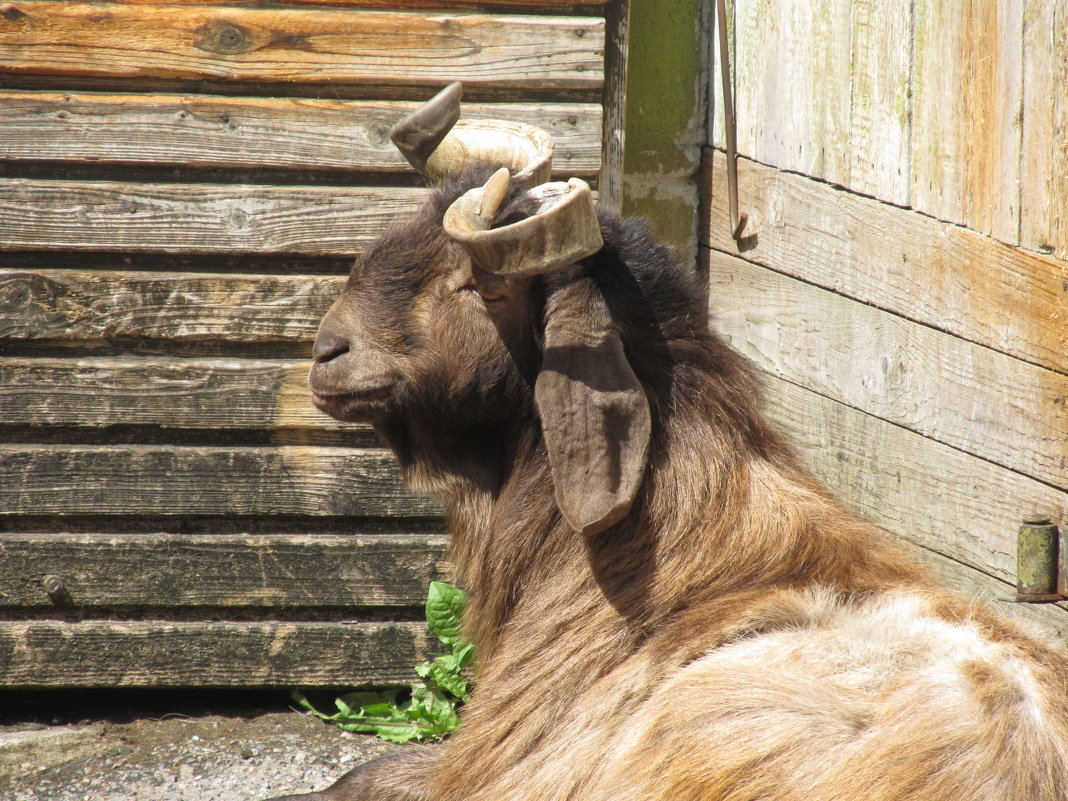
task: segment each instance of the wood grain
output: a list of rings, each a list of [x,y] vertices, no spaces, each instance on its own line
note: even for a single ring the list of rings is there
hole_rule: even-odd
[[[850,70],[851,74],[848,141],[849,166],[847,179],[839,182],[856,191],[898,204],[906,203],[909,196],[909,151],[912,125],[910,73],[912,4],[891,0],[855,0],[852,4]]]
[[[737,107],[739,152],[760,161],[813,176],[900,204],[908,201],[910,30],[910,6],[893,0],[821,0],[814,3],[795,1],[769,3],[759,0],[737,0],[733,5],[735,94]],[[726,143],[718,109],[713,142],[721,147]],[[717,50],[712,79],[716,96],[720,85]]]
[[[350,432],[364,442],[374,438],[369,426],[339,422],[313,408],[307,384],[310,361],[288,360],[98,358],[0,358],[0,424],[67,427],[162,426],[172,429],[321,429]]]
[[[789,0],[773,3],[756,0],[734,0],[736,102],[738,125],[738,151],[768,163],[844,183],[848,175],[848,142],[850,107],[850,74],[842,62],[850,51],[850,0]]]
[[[343,535],[284,535],[92,534],[50,533],[0,533],[0,607],[261,607],[318,607],[423,606],[429,581],[444,580],[446,535],[421,534]],[[65,590],[60,598],[52,600],[40,584],[46,574],[62,577]]]
[[[762,162],[815,177],[988,234],[1005,243],[1068,259],[1068,195],[1062,188],[1068,177],[1068,148],[1064,148],[1068,108],[1068,15],[1056,0],[1001,0],[987,3],[932,0],[909,4],[890,0],[820,0],[816,3],[739,0],[734,4],[736,94],[738,106],[740,152]],[[724,146],[722,127],[717,118],[713,143]]]
[[[368,683],[402,683],[414,678],[412,667],[424,658],[428,649],[425,625],[413,623],[301,623],[177,622],[157,621],[115,622],[1,621],[0,626],[0,679],[5,687],[79,687],[280,686],[349,686]]]
[[[425,189],[367,188],[197,184],[127,183],[103,181],[79,182],[21,179],[0,180],[0,251],[19,249],[69,250],[112,250],[179,253],[289,253],[343,256],[358,253],[400,216],[410,214],[425,199]]]
[[[85,446],[0,445],[0,514],[65,515],[161,515],[292,515],[376,517],[439,517],[440,506],[405,489],[392,454],[382,449],[353,450],[345,448],[298,446],[269,447]]]
[[[770,373],[896,424],[1068,491],[1068,377],[1021,361],[733,257],[713,251],[709,266],[710,297],[718,328],[734,346]]]
[[[1068,262],[1012,248],[966,229],[950,225],[800,176],[782,172],[744,159],[739,162],[740,207],[750,215],[743,257],[771,268],[1062,373],[1068,373]],[[736,254],[739,248],[729,234],[726,195],[725,158],[718,151],[714,156],[709,242],[716,249]]]
[[[403,0],[403,4],[395,0],[243,0],[242,5],[254,7],[330,7],[342,9],[353,9],[372,8],[396,10],[399,4],[408,9],[482,10],[488,7],[525,9],[530,8],[541,10],[550,9],[565,10],[573,8],[594,8],[607,4],[610,0],[490,0],[486,3],[482,0]],[[200,6],[233,5],[236,0],[165,0],[168,5],[195,5]],[[129,5],[159,5],[161,0],[113,0],[113,2]]]
[[[627,57],[629,50],[629,2],[616,2],[606,9],[606,28],[605,85],[603,91],[603,142],[602,146],[603,162],[598,184],[601,195],[599,204],[604,210],[619,214],[622,209],[623,194],[622,190],[626,112]]]
[[[1048,514],[1063,523],[1068,521],[1068,494],[837,402],[769,374],[766,378],[767,414],[800,450],[810,469],[853,509],[871,520],[900,534],[920,545],[1008,584],[1015,584],[1016,533],[1022,516],[1033,513]]]
[[[317,169],[412,173],[411,168],[388,139],[388,129],[420,104],[408,102],[362,101],[143,94],[103,94],[0,91],[0,159],[69,162],[111,162],[195,167]],[[540,126],[552,135],[555,145],[553,167],[559,175],[596,175],[601,161],[601,106],[597,104],[463,104],[463,119],[502,119]]]
[[[8,3],[0,21],[0,71],[25,74],[313,84],[440,85],[459,79],[472,86],[568,89],[597,89],[603,81],[604,22],[596,17],[541,17],[525,16],[158,5],[129,5],[36,1]]]
[[[913,107],[910,205],[943,220],[959,223],[1012,244],[1018,243],[1019,217],[1019,180],[1021,92],[1022,0],[1003,0],[993,3],[926,0],[915,5],[912,78]]]
[[[1023,60],[1022,159],[1020,165],[1021,219],[1020,242],[1023,246],[1068,259],[1068,144],[1068,9],[1058,0],[1024,0],[1023,33]]]
[[[340,293],[345,279],[339,276],[236,275],[207,273],[95,272],[52,270],[29,272],[0,270],[0,339],[79,340],[131,338],[176,341],[214,339],[243,342],[270,341],[313,342],[320,319]]]

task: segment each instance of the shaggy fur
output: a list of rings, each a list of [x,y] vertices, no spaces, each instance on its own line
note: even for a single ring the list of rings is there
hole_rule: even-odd
[[[328,791],[305,798],[454,801],[653,801],[1064,801],[1068,795],[1068,661],[1062,651],[988,611],[937,589],[882,531],[847,510],[810,476],[761,418],[759,388],[749,365],[709,329],[704,296],[690,272],[637,221],[602,215],[605,248],[594,256],[553,276],[502,280],[472,274],[467,258],[440,230],[441,214],[454,197],[486,176],[476,172],[440,189],[415,219],[382,238],[357,265],[344,295],[323,322],[311,381],[319,407],[345,420],[370,420],[394,450],[410,482],[447,500],[457,578],[472,596],[466,624],[480,651],[475,696],[456,735],[438,752],[409,754],[355,771]],[[570,530],[558,510],[531,389],[541,363],[541,331],[559,305],[574,302],[576,285],[604,299],[649,402],[654,426],[644,483],[625,520],[590,539]],[[513,189],[501,219],[526,214],[521,191]]]

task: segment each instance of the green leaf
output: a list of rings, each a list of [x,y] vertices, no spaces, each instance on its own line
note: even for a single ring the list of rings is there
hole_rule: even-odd
[[[464,640],[453,645],[452,652],[452,656],[456,661],[457,670],[461,670],[471,665],[474,661],[476,654],[474,643]]]
[[[425,609],[427,622],[430,629],[444,644],[451,645],[461,639],[462,616],[467,603],[467,597],[463,590],[441,582],[431,582]]]
[[[407,743],[415,739],[423,739],[426,735],[419,726],[407,722],[394,724],[390,723],[384,723],[375,727],[373,733],[383,739],[396,743],[402,744]]]
[[[367,711],[373,708],[392,708],[395,704],[401,690],[397,689],[378,691],[361,691],[348,693],[338,698],[335,702],[340,711],[343,707],[353,710],[352,714],[374,714]]]
[[[431,738],[440,740],[458,726],[457,708],[469,698],[468,684],[462,672],[475,659],[475,648],[461,633],[461,620],[467,597],[460,589],[435,581],[431,585],[426,606],[426,615],[429,628],[452,652],[416,666],[415,671],[422,681],[406,691],[398,689],[354,692],[338,697],[335,702],[338,711],[330,716],[317,710],[299,690],[293,690],[292,697],[303,708],[320,719],[333,723],[343,730],[371,734],[396,743],[404,743]]]
[[[440,657],[430,664],[429,677],[440,687],[461,700],[468,701],[468,689],[466,680],[461,675],[458,667],[449,667],[441,663],[441,660],[450,660],[452,656]]]

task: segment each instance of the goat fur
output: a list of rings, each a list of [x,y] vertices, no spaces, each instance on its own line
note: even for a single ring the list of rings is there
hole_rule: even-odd
[[[441,232],[440,216],[453,198],[486,177],[477,170],[439,189],[416,217],[381,239],[362,259],[323,329],[400,376],[388,401],[370,413],[336,402],[327,410],[345,419],[370,419],[395,452],[410,483],[446,499],[457,580],[471,595],[466,625],[479,650],[476,691],[459,730],[444,747],[358,770],[315,798],[447,801],[1059,801],[1068,799],[1068,660],[1062,648],[979,605],[940,589],[884,531],[850,512],[802,468],[794,454],[761,418],[759,385],[749,364],[709,329],[706,299],[695,278],[639,221],[601,215],[605,249],[556,275],[511,280],[503,312],[464,289],[473,281],[465,257]],[[602,298],[650,404],[652,431],[644,479],[627,517],[592,538],[575,533],[559,512],[532,388],[541,365],[541,333],[556,304],[567,303],[577,288]],[[524,214],[522,190],[513,188],[500,219]]]

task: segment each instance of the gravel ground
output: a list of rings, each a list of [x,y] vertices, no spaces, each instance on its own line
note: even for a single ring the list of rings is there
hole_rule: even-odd
[[[251,801],[281,794],[321,790],[355,765],[398,748],[373,738],[349,734],[285,707],[284,700],[270,704],[274,708],[242,707],[217,710],[177,697],[168,705],[165,695],[132,709],[97,702],[93,710],[76,712],[72,723],[69,709],[42,722],[42,717],[53,714],[43,705],[30,712],[0,711],[0,800],[14,801]],[[35,709],[31,699],[20,698],[18,705],[0,696],[0,709]]]

